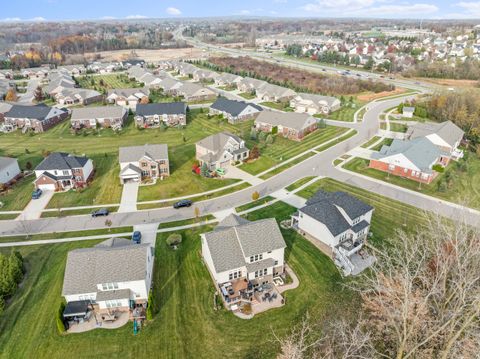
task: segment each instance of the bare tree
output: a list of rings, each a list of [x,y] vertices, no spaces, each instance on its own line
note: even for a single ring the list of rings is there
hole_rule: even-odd
[[[460,222],[448,222],[437,217],[430,217],[425,225],[414,234],[402,232],[398,232],[397,245],[386,253],[379,254],[378,265],[373,268],[372,275],[366,277],[360,287],[364,304],[375,343],[382,343],[382,353],[387,357],[400,359],[413,358],[473,358],[478,354],[480,343],[478,324],[480,313],[480,231]]]

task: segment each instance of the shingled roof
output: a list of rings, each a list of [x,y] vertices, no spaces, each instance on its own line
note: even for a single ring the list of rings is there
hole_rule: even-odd
[[[408,127],[407,134],[406,133],[407,138],[412,139],[427,136],[432,134],[436,134],[446,142],[452,147],[463,138],[465,132],[451,121],[446,121],[441,123],[419,123]]]
[[[149,116],[166,114],[169,115],[176,115],[180,114],[185,115],[186,113],[187,106],[185,102],[172,102],[170,103],[162,103],[140,104],[136,104],[136,115],[141,116]]]
[[[252,103],[247,103],[243,101],[230,100],[223,97],[219,97],[211,106],[211,108],[224,112],[228,113],[234,117],[240,115],[248,106],[252,107],[258,111],[263,111],[262,107]]]
[[[164,144],[147,144],[139,146],[119,147],[119,163],[133,162],[137,162],[144,156],[150,157],[151,159],[156,160],[168,159],[168,145]]]
[[[54,152],[49,155],[36,167],[36,171],[62,170],[67,170],[75,168],[81,168],[88,162],[89,158],[72,155],[67,153],[59,152]]]

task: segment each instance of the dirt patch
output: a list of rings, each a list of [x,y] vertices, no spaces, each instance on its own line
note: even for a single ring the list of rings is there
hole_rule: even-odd
[[[357,99],[364,102],[369,102],[373,100],[385,97],[398,95],[403,93],[407,91],[406,90],[402,88],[396,88],[395,90],[391,91],[385,91],[378,93],[368,93],[362,94],[357,96]]]
[[[191,47],[193,48],[183,48],[150,50],[140,49],[133,50],[139,58],[144,60],[147,62],[151,62],[164,60],[183,59],[196,59],[204,57],[204,52],[200,49]],[[99,55],[102,61],[108,62],[113,61],[122,61],[132,57],[132,50],[118,50],[114,51],[105,51],[93,53],[86,53],[84,57],[88,60],[92,60]]]
[[[480,82],[475,80],[468,80],[446,79],[442,79],[422,78],[418,78],[418,80],[432,83],[437,84],[442,86],[453,87],[459,87],[466,88],[479,87]]]

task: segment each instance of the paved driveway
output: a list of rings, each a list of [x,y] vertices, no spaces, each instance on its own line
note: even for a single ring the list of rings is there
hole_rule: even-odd
[[[42,210],[46,207],[54,194],[54,191],[44,190],[40,198],[35,200],[32,199],[22,212],[17,218],[19,220],[25,220],[40,219]]]
[[[237,167],[233,166],[230,166],[226,168],[226,173],[224,177],[226,178],[239,179],[243,180],[249,183],[254,186],[259,184],[263,182],[264,181],[259,178],[254,176],[244,171]]]
[[[118,212],[132,212],[137,210],[136,203],[137,205],[137,201],[139,182],[135,182],[131,181],[133,182],[128,182],[123,185],[122,195],[121,199],[121,203]]]
[[[140,231],[142,235],[141,243],[148,243],[155,247],[156,238],[157,232],[156,234],[159,224],[160,223],[147,223],[149,224],[145,224],[135,225],[133,227],[134,231]]]

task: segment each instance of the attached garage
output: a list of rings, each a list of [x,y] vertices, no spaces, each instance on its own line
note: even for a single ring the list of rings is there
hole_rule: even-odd
[[[141,179],[141,172],[140,168],[136,167],[135,165],[129,164],[123,168],[120,173],[120,180],[122,184],[129,182],[136,181],[140,181]]]
[[[50,174],[46,172],[43,174],[34,181],[35,186],[40,189],[43,190],[50,190],[55,191],[57,188],[57,180],[50,175]]]

